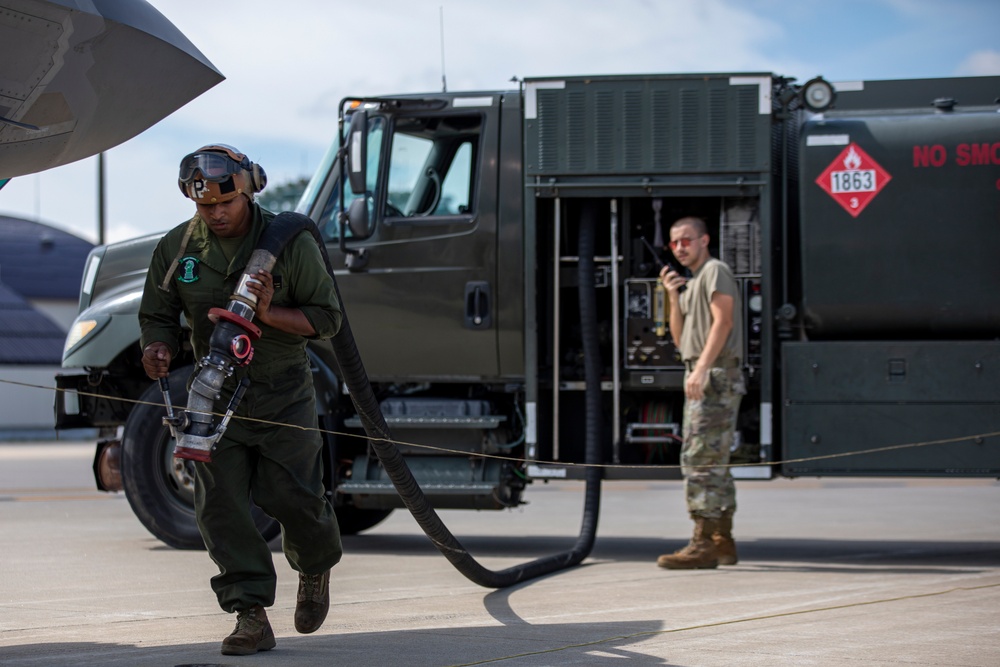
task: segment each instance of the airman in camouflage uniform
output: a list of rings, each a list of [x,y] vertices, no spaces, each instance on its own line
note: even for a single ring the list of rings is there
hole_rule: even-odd
[[[659,556],[658,566],[672,569],[713,568],[720,564],[736,564],[737,556],[732,534],[732,518],[736,508],[735,487],[728,467],[740,402],[746,388],[742,372],[742,321],[738,286],[728,265],[710,256],[708,249],[709,239],[704,221],[690,217],[674,222],[670,232],[670,246],[679,262],[694,273],[690,282],[668,266],[660,274],[670,298],[670,330],[686,367],[684,380],[686,397],[683,424],[684,445],[681,453],[687,508],[696,525],[691,542],[676,553]]]

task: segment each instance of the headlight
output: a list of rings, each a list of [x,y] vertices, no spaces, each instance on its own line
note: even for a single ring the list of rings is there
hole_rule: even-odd
[[[95,319],[84,319],[75,321],[68,333],[64,347],[63,356],[65,358],[68,352],[89,335],[102,323]]]
[[[825,111],[832,106],[836,98],[836,93],[833,85],[820,77],[815,77],[802,86],[802,99],[805,106],[811,111],[818,113]]]

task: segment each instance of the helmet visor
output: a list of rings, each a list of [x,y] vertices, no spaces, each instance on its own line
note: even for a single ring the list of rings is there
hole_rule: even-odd
[[[222,182],[241,171],[243,166],[224,154],[213,152],[195,152],[184,157],[180,163],[179,174],[179,180],[183,183],[190,183],[194,178],[196,172],[200,172],[204,180],[212,182]]]

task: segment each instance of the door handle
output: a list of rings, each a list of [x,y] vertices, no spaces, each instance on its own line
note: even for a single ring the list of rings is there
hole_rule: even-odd
[[[488,281],[471,281],[466,284],[465,291],[465,327],[472,329],[487,329],[492,327],[490,288]]]

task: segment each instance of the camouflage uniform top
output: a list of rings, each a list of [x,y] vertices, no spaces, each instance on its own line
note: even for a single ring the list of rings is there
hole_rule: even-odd
[[[168,343],[175,356],[180,347],[182,331],[179,317],[183,313],[191,329],[191,340],[196,358],[200,359],[207,354],[214,325],[208,318],[209,309],[216,307],[225,308],[262,233],[275,215],[256,204],[251,204],[251,227],[231,260],[227,260],[219,240],[199,217],[167,290],[159,288],[178,254],[188,223],[181,224],[170,231],[160,240],[152,256],[139,312],[142,347],[157,341]],[[326,339],[336,334],[343,319],[332,277],[328,274],[319,248],[311,235],[304,231],[291,240],[282,251],[271,272],[274,277],[275,290],[271,305],[300,308],[315,330],[317,339]],[[254,358],[248,367],[249,377],[306,362],[306,337],[281,331],[255,320],[262,332],[261,338],[254,343]]]
[[[687,283],[687,289],[680,296],[680,309],[685,319],[681,333],[680,350],[682,358],[686,363],[697,359],[705,345],[712,322],[710,306],[713,293],[717,292],[734,297],[733,327],[715,365],[730,361],[738,363],[742,362],[743,331],[741,303],[738,285],[728,265],[716,258],[709,258],[695,273],[693,278]]]

